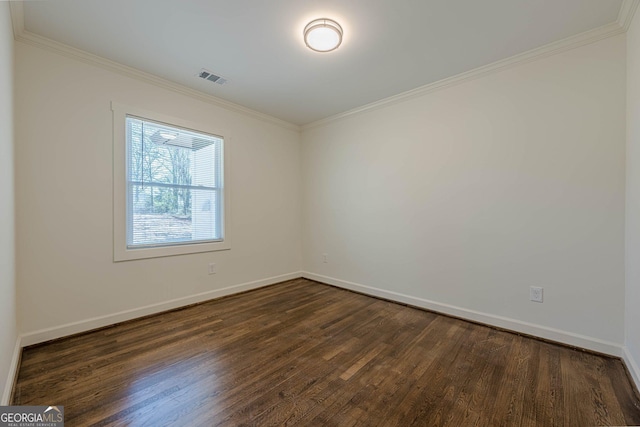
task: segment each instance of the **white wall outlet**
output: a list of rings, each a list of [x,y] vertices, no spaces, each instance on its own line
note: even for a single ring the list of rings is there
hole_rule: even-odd
[[[542,303],[543,301],[543,289],[544,288],[540,287],[531,286],[530,289],[530,300],[534,302],[537,302]]]
[[[327,253],[323,253],[322,256],[323,263],[328,263],[328,257]]]
[[[217,267],[215,263],[209,263],[208,266],[208,273],[209,275],[216,274],[217,272]]]

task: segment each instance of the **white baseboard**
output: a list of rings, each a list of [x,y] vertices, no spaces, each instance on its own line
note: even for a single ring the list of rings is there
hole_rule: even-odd
[[[11,394],[18,372],[22,349],[21,338],[22,337],[18,336],[16,342],[9,369],[0,405],[5,406],[10,404],[9,399],[10,401]]]
[[[284,281],[302,277],[370,295],[415,306],[477,322],[539,337],[546,339],[619,357],[623,357],[636,382],[640,382],[640,371],[628,352],[621,345],[596,338],[573,333],[531,323],[459,307],[338,279],[309,272],[296,272],[232,286],[125,311],[66,324],[21,335],[18,342],[23,347],[137,318],[232,294],[262,287]],[[19,354],[19,349],[14,352],[14,360]]]
[[[23,334],[21,338],[21,346],[24,347],[59,338],[107,326],[133,319],[205,301],[228,295],[258,288],[285,281],[302,277],[302,273],[296,272],[223,288],[149,305],[116,313],[92,318]]]
[[[302,277],[369,295],[387,299],[485,324],[603,353],[622,358],[629,370],[637,388],[640,389],[640,368],[626,347],[599,339],[517,320],[467,309],[381,289],[307,272],[295,272],[287,274],[236,285],[138,308],[49,328],[21,335],[17,338],[9,373],[5,386],[0,405],[8,405],[11,393],[18,370],[21,352],[23,347],[74,334],[165,311],[196,303],[266,286],[277,283]]]
[[[623,346],[623,351],[622,358],[629,371],[637,389],[640,391],[640,366],[638,365],[638,361],[635,360],[632,355],[627,346]]]
[[[518,320],[477,311],[403,294],[329,277],[308,272],[302,272],[302,277],[362,293],[414,306],[476,322],[534,336],[553,341],[602,353],[618,357],[623,356],[622,345],[592,337],[582,335]]]

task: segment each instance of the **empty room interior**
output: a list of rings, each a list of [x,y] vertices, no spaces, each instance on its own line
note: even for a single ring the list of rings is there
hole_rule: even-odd
[[[457,0],[275,0],[55,0],[0,2],[0,405],[57,407],[68,426],[275,425],[374,426],[443,425],[513,425],[532,426],[640,425],[640,19],[639,0]]]

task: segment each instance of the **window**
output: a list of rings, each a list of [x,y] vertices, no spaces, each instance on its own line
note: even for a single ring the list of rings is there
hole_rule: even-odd
[[[127,115],[126,120],[127,198],[127,249],[204,242],[222,241],[221,206],[221,157],[223,138],[162,124]]]
[[[225,186],[225,165],[228,152],[222,133],[173,118],[163,117],[155,113],[143,112],[130,108],[113,105],[114,121],[114,257],[116,261],[210,251],[230,248],[229,236],[225,231],[228,208],[228,190]]]

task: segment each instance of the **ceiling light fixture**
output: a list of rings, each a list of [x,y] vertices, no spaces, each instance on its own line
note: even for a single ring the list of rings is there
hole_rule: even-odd
[[[311,21],[305,28],[303,32],[305,43],[310,49],[320,52],[328,52],[336,49],[342,42],[343,31],[341,26],[336,22],[330,19],[322,18]]]

